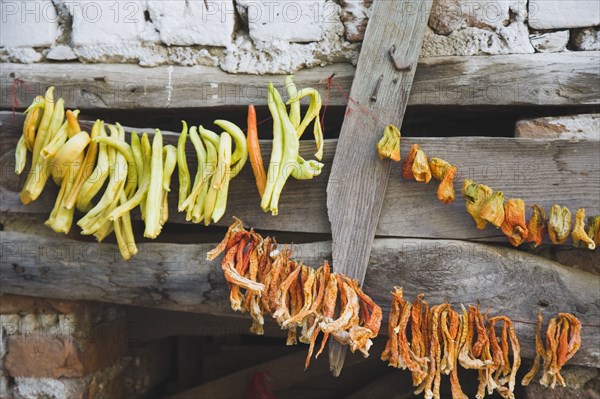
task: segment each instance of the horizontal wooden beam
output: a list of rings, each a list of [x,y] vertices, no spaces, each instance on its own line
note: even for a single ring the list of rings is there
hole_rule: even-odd
[[[437,200],[437,182],[433,181],[426,185],[401,179],[401,165],[393,165],[376,234],[387,237],[408,237],[453,239],[506,242],[504,235],[497,229],[490,227],[479,231],[467,212],[460,192],[463,180],[467,178],[486,183],[494,189],[503,191],[507,198],[521,197],[530,205],[536,203],[548,209],[555,203],[567,206],[574,212],[581,207],[586,207],[588,215],[600,214],[600,202],[597,195],[600,190],[600,141],[545,141],[526,139],[475,137],[453,137],[444,139],[428,138],[402,138],[402,156],[405,157],[412,144],[419,143],[429,156],[437,156],[457,165],[459,170],[455,183],[458,198],[454,204],[444,205]],[[306,181],[288,180],[281,197],[278,217],[262,212],[251,169],[248,165],[231,183],[226,214],[217,225],[226,226],[230,224],[233,216],[237,216],[258,229],[313,233],[331,233],[326,210],[326,188],[337,140],[326,140],[323,161],[325,165],[323,173],[315,179]],[[30,205],[23,206],[18,198],[18,192],[26,177],[14,175],[14,149],[20,134],[22,115],[18,113],[15,123],[10,113],[1,112],[3,124],[0,139],[0,213],[31,213],[48,215],[54,204],[57,189],[50,182],[41,197]],[[185,223],[184,215],[176,211],[176,188],[170,197],[170,223]],[[311,158],[315,148],[311,142],[301,141],[301,153]],[[164,132],[166,143],[176,144],[177,133]],[[266,141],[262,143],[263,159],[269,159],[270,142]],[[191,171],[195,171],[195,156],[190,145],[189,163]],[[342,179],[352,178],[353,170],[336,177]]]
[[[597,345],[600,338],[600,303],[598,299],[600,277],[515,250],[453,240],[394,239],[375,239],[365,282],[365,290],[388,314],[390,303],[390,291],[394,285],[404,286],[407,299],[424,292],[431,305],[448,301],[454,306],[479,303],[493,315],[504,314],[515,320],[525,357],[531,358],[535,352],[533,338],[537,310],[542,307],[546,320],[558,312],[572,312],[586,324],[583,329],[583,346],[571,363],[597,367],[600,361]],[[123,262],[115,245],[106,243],[101,244],[76,241],[57,235],[47,237],[4,230],[1,235],[0,289],[2,293],[78,300],[88,300],[218,315],[232,315],[228,301],[228,287],[222,276],[219,261],[206,262],[206,254],[215,244],[143,243],[139,245],[139,254],[129,262]],[[330,241],[294,245],[294,255],[305,264],[316,266],[331,255]]]
[[[89,109],[97,108],[128,109],[245,106],[250,102],[266,106],[266,88],[268,81],[283,85],[282,75],[230,75],[215,67],[195,66],[191,67],[169,66],[146,68],[131,64],[80,64],[76,63],[30,64],[2,63],[0,78],[1,95],[0,108],[11,109],[16,99],[22,108],[30,103],[33,97],[41,93],[50,85],[55,85],[70,107]],[[593,88],[600,86],[600,77],[597,66],[600,61],[600,52],[545,53],[526,55],[514,55],[423,58],[419,62],[408,106],[421,105],[447,105],[460,106],[483,105],[566,105],[599,104],[600,98]],[[329,95],[329,105],[347,105],[338,87],[349,93],[355,67],[348,64],[335,64],[328,66],[299,71],[296,75],[297,85],[316,87],[324,94],[329,77],[334,74],[335,82]]]

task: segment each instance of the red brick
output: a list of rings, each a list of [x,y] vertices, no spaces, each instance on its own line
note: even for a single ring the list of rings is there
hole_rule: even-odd
[[[112,322],[97,326],[92,330],[93,336],[88,335],[80,336],[76,338],[58,335],[46,335],[39,333],[12,336],[8,337],[8,350],[5,360],[5,367],[9,375],[16,377],[42,377],[46,378],[81,377],[113,364],[125,353],[127,343],[124,333],[124,324],[119,322]]]

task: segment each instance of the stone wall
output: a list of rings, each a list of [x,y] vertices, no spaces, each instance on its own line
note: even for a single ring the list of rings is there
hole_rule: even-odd
[[[27,63],[61,61],[90,63],[124,62],[150,66],[166,64],[217,66],[230,73],[280,73],[337,62],[356,62],[373,0],[72,0],[1,0],[0,60]],[[600,2],[593,0],[434,0],[421,56],[429,57],[455,55],[484,55],[600,49]],[[405,12],[412,12],[417,5],[417,1],[404,0]]]
[[[7,295],[0,298],[0,398],[32,399],[43,398],[110,398],[121,397],[123,388],[122,377],[127,361],[126,357],[127,343],[124,313],[120,308],[110,305],[43,299]]]

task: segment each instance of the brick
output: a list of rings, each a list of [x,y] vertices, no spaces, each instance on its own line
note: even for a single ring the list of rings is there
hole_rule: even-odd
[[[8,337],[7,342],[8,351],[5,358],[5,368],[12,377],[37,377],[46,378],[81,377],[114,363],[125,353],[127,342],[124,334],[125,328],[122,322],[116,321],[97,326],[91,331],[95,334],[77,338],[47,333],[43,331],[22,335],[13,335]]]
[[[557,117],[547,117],[531,119],[526,119],[518,121],[515,128],[515,137],[527,138],[562,139],[581,139],[600,140],[600,114],[582,114],[580,115]]]
[[[119,364],[106,368],[86,377],[76,378],[62,378],[58,379],[42,378],[20,377],[15,378],[14,390],[18,398],[26,399],[55,398],[82,399],[86,398],[101,399],[123,398],[123,373],[124,365],[121,361]]]
[[[529,26],[535,29],[558,29],[588,27],[600,25],[600,2],[597,0],[530,0],[528,4],[529,16]]]
[[[159,33],[160,41],[168,45],[195,45],[218,46],[224,47],[232,43],[235,23],[235,8],[232,0],[208,0],[206,6],[204,1],[195,1],[177,0],[161,1],[149,0],[147,4],[149,14],[154,26]]]
[[[51,0],[30,0],[14,1],[2,0],[0,3],[0,14],[1,18],[0,29],[0,47],[50,47],[55,41],[59,34],[57,13]]]
[[[144,15],[145,9],[144,3],[138,0],[133,0],[125,2],[113,1],[79,0],[81,1],[66,1],[65,4],[73,18],[72,29],[72,42],[74,46],[113,45],[117,46],[125,42],[137,42],[143,34],[147,26]]]
[[[275,2],[267,0],[238,0],[238,6],[246,7],[250,36],[255,42],[270,42],[280,40],[288,42],[314,42],[322,39],[327,25],[339,20],[338,15],[339,11],[337,5],[331,1],[319,0],[298,1],[294,0],[283,0]]]

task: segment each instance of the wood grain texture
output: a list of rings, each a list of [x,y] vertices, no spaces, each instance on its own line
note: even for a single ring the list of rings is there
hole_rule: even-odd
[[[452,240],[375,239],[364,286],[366,292],[383,308],[386,321],[391,301],[390,291],[394,285],[403,286],[407,300],[422,292],[431,305],[447,301],[454,306],[479,303],[493,315],[504,314],[516,321],[526,321],[534,324],[515,323],[525,358],[533,358],[535,323],[538,308],[542,308],[546,322],[558,312],[571,312],[583,322],[583,346],[570,364],[600,367],[600,300],[600,277],[512,249]],[[1,231],[0,288],[1,293],[73,300],[87,300],[234,317],[227,300],[229,292],[218,261],[205,261],[207,251],[213,248],[215,244],[188,244],[144,243],[139,245],[140,253],[129,262],[122,261],[116,245],[79,242],[58,235],[47,237],[17,232]],[[294,255],[305,264],[316,266],[331,255],[331,242],[294,245]],[[252,324],[248,316],[247,329]]]
[[[333,250],[333,269],[358,280],[362,283],[391,168],[391,162],[382,162],[374,150],[386,123],[401,127],[420,51],[431,1],[420,2],[417,10],[413,9],[409,13],[405,8],[408,3],[400,1],[393,2],[378,0],[373,5],[373,11],[367,29],[350,94],[354,100],[348,106],[337,144],[327,188],[327,206],[334,245]],[[396,62],[406,66],[407,70],[400,71],[395,68],[390,52],[393,47],[396,55]]]
[[[521,197],[530,205],[536,203],[548,210],[555,202],[567,206],[574,212],[580,207],[586,207],[588,215],[600,214],[600,142],[580,140],[545,140],[475,137],[455,137],[451,138],[403,138],[401,146],[403,159],[413,143],[419,143],[428,155],[440,157],[458,166],[459,171],[454,183],[458,201],[451,205],[442,205],[436,198],[437,183],[433,181],[426,185],[401,179],[401,164],[393,164],[376,232],[377,237],[413,237],[508,242],[498,229],[490,227],[479,231],[466,211],[460,191],[463,179],[468,178],[485,183],[497,190],[502,190],[507,198]],[[321,176],[309,181],[290,180],[283,191],[280,203],[280,212],[277,218],[262,212],[251,169],[247,167],[231,183],[227,213],[217,225],[228,226],[235,214],[256,229],[314,233],[330,233],[326,209],[326,186],[328,179],[339,177],[330,174],[333,156],[336,150],[336,140],[326,140],[324,158],[325,167]],[[21,131],[22,115],[17,113],[16,123],[8,112],[0,112],[0,119],[3,123],[0,132],[0,213],[29,213],[48,215],[54,204],[57,188],[50,182],[41,197],[30,205],[23,206],[18,199],[18,191],[25,180],[25,175],[20,177],[14,174],[14,149]],[[177,199],[174,193],[170,198],[170,223],[186,223],[183,214],[178,213],[176,207]],[[309,156],[315,151],[312,143],[301,140],[301,153]],[[177,133],[163,132],[165,143],[176,144]],[[188,156],[191,172],[195,174],[196,162],[190,145]],[[271,144],[264,140],[261,145],[264,159],[268,159]],[[341,174],[352,179],[356,172],[352,169]],[[600,249],[591,254],[600,264]],[[41,224],[40,231],[52,232]],[[198,232],[204,232],[204,226],[198,226]],[[374,147],[371,154],[377,156]]]
[[[427,0],[407,9],[408,2],[377,0],[373,4],[350,93],[350,99],[342,125],[327,187],[327,207],[333,242],[332,269],[356,279],[362,284],[367,270],[367,265],[381,210],[391,168],[391,161],[382,162],[373,150],[380,139],[383,128],[389,123],[401,128],[408,101],[432,1]],[[337,378],[343,368],[346,348],[333,340],[329,346],[329,358],[331,371]]]
[[[217,68],[199,66],[187,67],[172,66],[172,88],[167,90],[170,66],[148,68],[130,64],[86,64],[70,63],[28,64],[1,63],[0,68],[0,108],[9,110],[12,106],[11,88],[15,77],[26,83],[16,87],[16,98],[24,108],[50,85],[55,85],[69,106],[85,109],[99,108],[128,109],[246,106],[250,102],[259,105],[266,105],[266,86],[269,80],[282,85],[282,76],[254,75],[230,75]],[[600,51],[545,53],[517,55],[432,57],[420,59],[408,105],[565,105],[600,104],[600,95],[591,88],[600,86],[600,74],[598,69]],[[317,88],[324,94],[327,78],[335,72],[335,79],[347,93],[350,89],[356,68],[348,64],[335,64],[297,72],[295,80],[300,87],[310,86]],[[337,90],[331,90],[329,105],[346,105],[344,98]],[[168,102],[170,89],[172,98]]]

